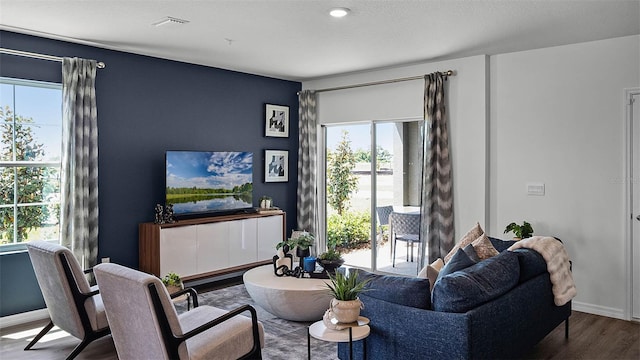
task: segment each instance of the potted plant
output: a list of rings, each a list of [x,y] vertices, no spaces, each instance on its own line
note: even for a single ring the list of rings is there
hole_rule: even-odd
[[[323,267],[327,274],[334,274],[337,268],[343,265],[344,261],[339,251],[334,248],[332,248],[319,255],[316,262]]]
[[[165,286],[170,294],[172,294],[183,289],[183,283],[179,275],[173,272],[169,272],[162,278],[162,282]]]
[[[521,226],[513,222],[506,226],[504,233],[513,232],[514,236],[514,239],[519,240],[524,238],[528,238],[532,236],[534,231],[530,223],[525,220]]]
[[[262,196],[260,199],[260,208],[267,209],[271,208],[272,204],[272,198],[268,196]]]
[[[359,281],[357,271],[350,271],[348,275],[345,275],[340,272],[336,272],[335,275],[329,275],[330,283],[326,283],[333,297],[330,303],[330,315],[340,323],[351,323],[357,321],[359,316],[362,304],[358,297],[359,294],[367,290],[365,288],[370,279],[360,280]]]

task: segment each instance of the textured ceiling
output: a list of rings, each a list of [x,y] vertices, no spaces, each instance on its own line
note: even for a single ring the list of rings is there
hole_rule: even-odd
[[[502,53],[631,35],[640,34],[640,0],[385,0],[210,0],[206,1],[176,0],[171,1],[155,0],[120,1],[116,0],[0,0],[0,29],[93,45],[99,47],[298,81],[375,68],[484,54]],[[351,14],[345,18],[335,19],[328,16],[328,10],[335,6],[351,8]],[[168,16],[188,20],[184,25],[170,24],[156,27],[152,24]]]

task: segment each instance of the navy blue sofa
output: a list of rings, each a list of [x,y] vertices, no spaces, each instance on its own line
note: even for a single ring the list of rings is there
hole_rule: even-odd
[[[541,340],[565,320],[565,336],[568,336],[568,320],[571,313],[571,302],[559,307],[554,304],[551,284],[545,261],[539,253],[529,249],[519,249],[513,252],[505,251],[513,242],[489,238],[500,254],[439,279],[430,295],[429,280],[396,276],[383,276],[360,271],[360,275],[371,279],[368,286],[370,290],[361,294],[360,298],[364,305],[361,315],[370,318],[371,333],[367,339],[353,343],[354,359],[363,359],[363,347],[365,343],[367,359],[486,359],[517,358]],[[349,345],[341,342],[338,346],[339,359],[349,359]]]

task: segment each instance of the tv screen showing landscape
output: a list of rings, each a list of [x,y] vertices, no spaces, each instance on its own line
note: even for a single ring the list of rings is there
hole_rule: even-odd
[[[230,211],[251,208],[252,202],[253,152],[216,152],[194,151],[166,151],[166,203],[173,205],[174,214],[178,217],[182,215],[201,214]]]

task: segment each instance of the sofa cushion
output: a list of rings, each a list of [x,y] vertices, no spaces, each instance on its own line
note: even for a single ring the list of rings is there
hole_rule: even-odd
[[[412,278],[400,276],[384,275],[375,274],[358,269],[358,275],[359,279],[369,279],[369,283],[365,287],[366,291],[362,293],[360,297],[366,307],[366,296],[396,304],[423,309],[431,309],[430,284],[429,279],[419,278]]]
[[[498,252],[501,252],[507,249],[515,243],[517,241],[497,239],[499,238],[488,237],[494,247]]]
[[[547,271],[547,265],[542,255],[534,250],[527,248],[521,248],[511,251],[516,254],[518,258],[520,266],[520,275],[519,282],[522,283],[534,277]]]
[[[466,252],[460,247],[457,251],[444,266],[440,271],[437,278],[436,283],[443,277],[447,275],[455,272],[469,267],[477,263],[468,256]],[[471,244],[467,245],[470,246]]]
[[[485,260],[494,256],[498,255],[499,252],[494,247],[489,239],[486,235],[487,234],[483,234],[471,243],[475,251],[479,260],[475,261],[477,262],[480,260]]]
[[[439,258],[429,265],[425,266],[417,275],[418,278],[425,278],[429,280],[430,284],[430,290],[432,290],[440,271],[444,265],[443,259]]]
[[[503,295],[517,285],[519,278],[519,264],[518,257],[514,252],[507,251],[462,270],[440,277],[434,287],[432,297],[432,305],[434,311],[462,313]]]
[[[447,255],[443,259],[446,265],[453,256],[454,256],[458,249],[465,247],[476,239],[484,233],[484,232],[479,223],[475,223],[477,224],[471,228],[456,244]]]

